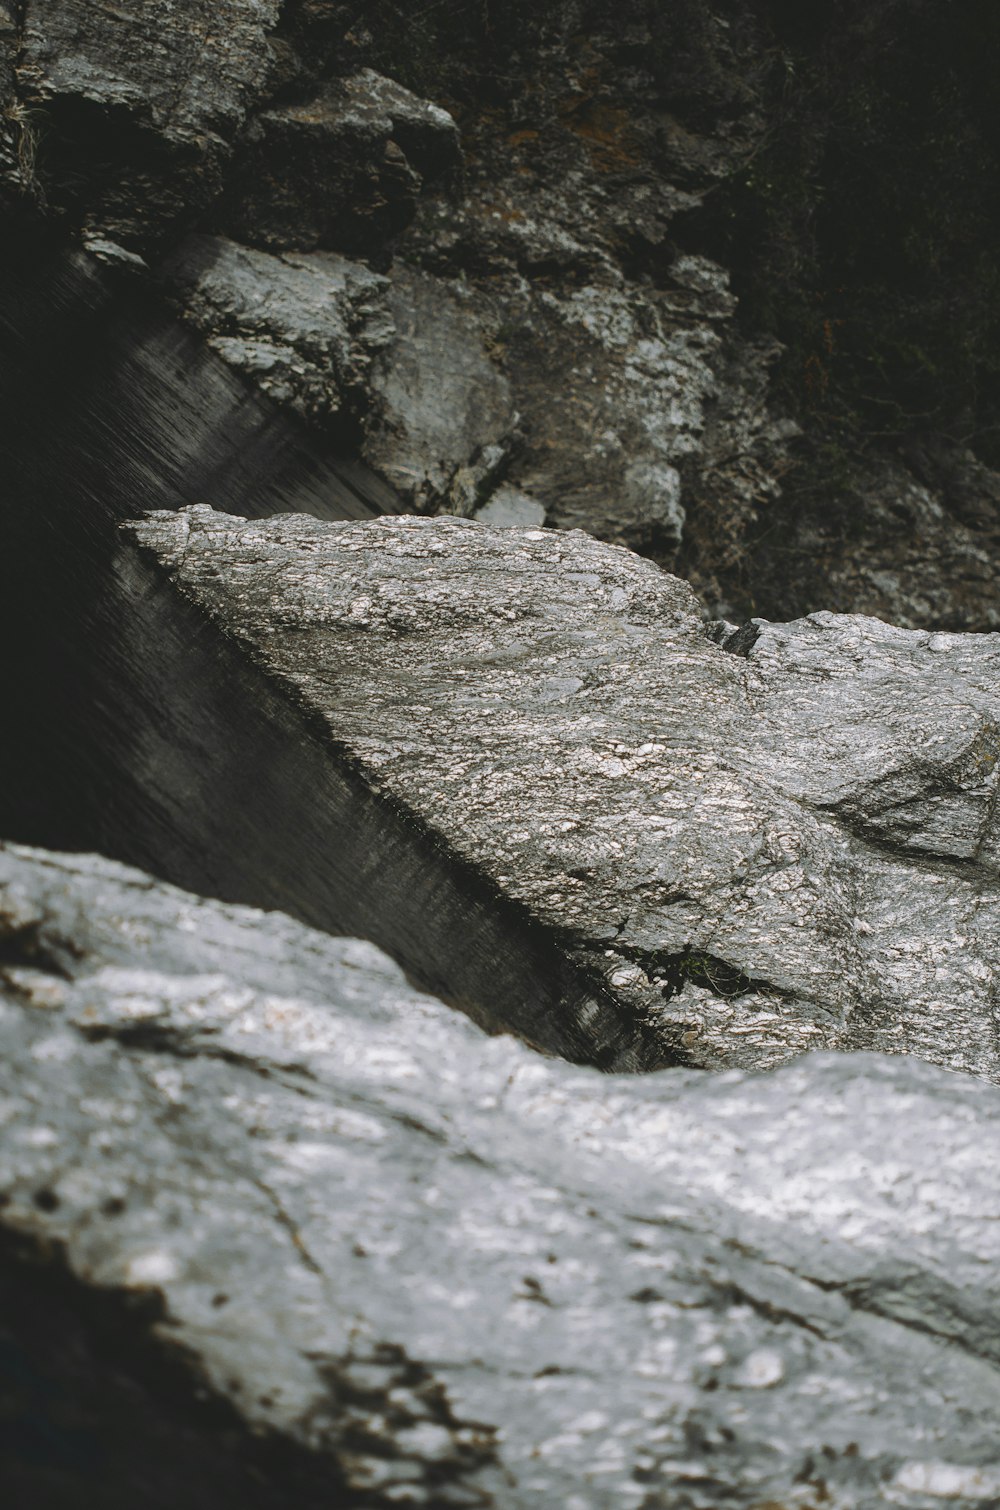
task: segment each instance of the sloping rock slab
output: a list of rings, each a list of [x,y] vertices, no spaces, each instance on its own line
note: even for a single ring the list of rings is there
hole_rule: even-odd
[[[811,1056],[772,1075],[609,1077],[539,1058],[511,1039],[485,1039],[464,1019],[412,989],[371,945],[317,935],[284,918],[202,901],[103,860],[0,849],[0,1173],[6,1419],[22,1422],[0,1464],[7,1504],[125,1506],[141,1460],[156,1507],[191,1483],[195,1505],[319,1506],[718,1510],[718,1506],[969,1507],[995,1503],[1000,1491],[999,1174],[987,1151],[1000,1133],[1000,1091],[904,1057]],[[65,1318],[70,1344],[53,1339],[44,1315]],[[219,1486],[212,1501],[191,1467]]]
[[[306,711],[331,755],[430,835],[435,849],[485,882],[490,895],[515,903],[618,1014],[658,1038],[663,1056],[704,1065],[773,1064],[810,1047],[884,1047],[995,1078],[1000,1070],[995,1001],[1000,923],[996,795],[1000,752],[1000,637],[932,635],[822,614],[789,626],[753,626],[724,649],[707,637],[691,590],[650,563],[585,536],[403,517],[336,526],[297,517],[250,523],[200,508],[128,525],[154,582],[171,581],[289,704]],[[121,591],[137,603],[159,593],[124,564]],[[530,1036],[553,1043],[545,1008]]]

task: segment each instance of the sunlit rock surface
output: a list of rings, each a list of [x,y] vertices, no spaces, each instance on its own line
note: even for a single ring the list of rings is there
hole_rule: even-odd
[[[54,1505],[168,1503],[194,1464],[224,1488],[251,1480],[243,1502],[278,1509],[293,1486],[304,1504],[672,1509],[824,1503],[840,1507],[980,1505],[1000,1493],[997,1290],[1000,1195],[995,1159],[1000,1091],[909,1058],[813,1056],[768,1076],[671,1071],[644,1078],[605,1077],[539,1057],[510,1039],[487,1039],[458,1015],[414,990],[371,945],[316,935],[285,918],[203,901],[107,861],[8,848],[0,852],[0,1118],[0,1222],[4,1235],[5,1419],[22,1423],[0,1465],[8,1503]],[[71,1347],[23,1318],[60,1305],[76,1296]],[[61,1452],[33,1452],[38,1428]],[[154,1340],[159,1371],[140,1368]],[[191,1503],[210,1504],[196,1479]]]
[[[721,646],[708,638],[691,589],[646,561],[582,535],[403,517],[340,526],[298,517],[250,522],[198,508],[128,526],[117,573],[123,638],[142,644],[155,614],[198,611],[279,701],[306,718],[332,769],[349,769],[394,812],[416,824],[430,862],[456,865],[531,922],[590,993],[640,1033],[603,1062],[655,1065],[656,1055],[704,1066],[771,1065],[809,1048],[887,1048],[993,1078],[999,1073],[995,995],[1000,926],[996,793],[1000,752],[1000,638],[899,631],[874,620],[820,614],[787,626],[754,623]],[[515,1025],[544,1045],[559,1028],[559,1003]],[[183,761],[151,798],[184,812]],[[596,1008],[577,1002],[570,1013],[578,1028]],[[138,652],[125,680],[146,677]]]

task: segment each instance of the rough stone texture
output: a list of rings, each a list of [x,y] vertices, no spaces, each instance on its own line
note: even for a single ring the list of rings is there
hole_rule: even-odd
[[[849,457],[853,475],[840,492],[793,447],[797,425],[776,413],[770,389],[775,343],[749,339],[708,228],[712,194],[752,168],[775,125],[774,72],[783,53],[755,7],[678,5],[656,17],[638,3],[604,18],[597,7],[553,3],[525,21],[520,49],[507,54],[518,6],[483,12],[505,61],[463,58],[432,8],[423,19],[378,6],[364,24],[343,4],[262,0],[123,0],[115,6],[72,0],[0,5],[0,187],[20,186],[21,205],[76,229],[105,260],[152,252],[191,225],[277,251],[335,250],[369,258],[383,272],[397,256],[396,297],[418,335],[369,397],[380,414],[371,442],[416,508],[468,514],[503,480],[537,498],[549,522],[633,546],[690,578],[714,615],[790,617],[818,606],[876,613],[911,627],[996,629],[997,477],[955,442],[947,465],[927,458],[941,438],[908,436],[901,456]],[[303,292],[303,310],[288,309],[289,277],[283,271],[276,334],[215,329],[230,307],[207,311],[202,290],[194,317],[249,379],[311,418],[326,419],[344,397],[314,369],[314,344],[340,340],[315,329],[315,298]],[[426,358],[442,361],[467,344],[455,366],[520,416],[516,433],[494,405],[453,405],[459,444],[418,415],[414,383],[429,392]],[[442,51],[440,71],[423,64],[418,87],[436,94],[464,80],[454,115],[365,64],[393,51],[394,31]],[[436,354],[423,331],[437,307],[450,334]],[[414,428],[395,457],[382,432]],[[466,334],[448,324],[453,305]]]
[[[390,305],[397,336],[375,364],[371,382],[372,410],[363,447],[364,457],[413,509],[468,515],[482,499],[507,460],[516,421],[509,384],[489,358],[474,302],[461,284],[447,282],[399,265],[394,269]]]
[[[371,945],[316,935],[284,918],[202,901],[106,861],[0,850],[1,1226],[19,1261],[4,1272],[56,1308],[66,1271],[79,1283],[84,1315],[120,1296],[134,1299],[117,1317],[125,1409],[137,1412],[132,1357],[150,1333],[161,1349],[160,1396],[147,1378],[148,1416],[166,1415],[159,1438],[142,1418],[147,1473],[164,1505],[189,1456],[210,1461],[218,1442],[245,1456],[231,1417],[170,1442],[176,1407],[162,1393],[222,1396],[243,1426],[309,1450],[315,1469],[303,1505],[561,1507],[584,1510],[717,1510],[717,1506],[978,1507],[1000,1496],[997,1290],[1000,1195],[995,1161],[982,1156],[998,1134],[1000,1098],[994,1088],[905,1058],[814,1056],[771,1075],[608,1077],[539,1058],[509,1039],[487,1040],[445,1007],[416,993]],[[114,1485],[134,1468],[128,1449],[104,1459],[31,1455],[29,1432],[0,1461],[0,1483],[17,1504],[127,1504]],[[67,1381],[46,1375],[36,1334],[12,1347],[7,1406],[15,1421],[59,1423]],[[292,1460],[281,1479],[256,1478],[254,1504],[286,1505]],[[73,1377],[84,1422],[104,1373],[85,1374]],[[5,1310],[0,1331],[17,1336],[18,1310]]]
[[[488,501],[477,510],[475,517],[482,522],[495,526],[519,526],[536,528],[545,524],[546,519],[544,507],[536,500],[513,486],[503,484],[492,493]]]
[[[778,511],[777,550],[770,556],[765,546],[755,567],[754,593],[763,613],[776,604],[794,612],[821,602],[827,607],[873,614],[903,627],[934,626],[951,631],[1000,629],[1000,610],[996,590],[998,549],[1000,545],[1000,475],[984,466],[966,448],[943,445],[928,437],[911,443],[907,455],[858,465],[842,496],[822,509],[796,508],[794,494]]]
[[[490,330],[495,359],[509,378],[524,425],[524,442],[513,462],[511,480],[539,499],[553,525],[577,527],[672,561],[684,535],[686,496],[693,489],[740,539],[759,507],[776,496],[789,432],[767,409],[767,373],[776,349],[738,336],[726,270],[699,254],[666,255],[672,228],[712,182],[749,150],[760,123],[752,112],[721,127],[708,162],[680,188],[664,167],[664,144],[672,129],[643,76],[613,60],[613,48],[587,58],[543,56],[502,134],[493,114],[468,124],[469,182],[462,201],[428,196],[400,252],[439,274],[462,271],[477,292],[480,317]],[[654,254],[662,263],[655,282],[634,269]]]
[[[20,177],[18,157],[23,135],[23,125],[16,95],[15,67],[18,39],[17,19],[12,0],[0,0],[0,190],[16,184]]]
[[[96,5],[87,0],[27,0],[24,11],[18,72],[20,95],[27,105],[43,108],[48,172],[54,197],[89,229],[129,243],[140,242],[178,217],[204,206],[221,185],[221,175],[233,140],[266,86],[273,62],[265,35],[279,17],[279,0],[131,0]]]
[[[393,339],[394,327],[387,305],[388,281],[363,266],[330,253],[272,255],[243,247],[226,239],[199,235],[187,238],[159,268],[189,320],[206,334],[209,345],[277,402],[289,405],[307,418],[325,419],[360,404],[375,356]]]
[[[439,177],[460,163],[458,128],[445,110],[413,95],[394,82],[366,69],[353,76],[328,83],[313,98],[265,110],[253,123],[220,214],[224,225],[238,237],[268,248],[332,248],[352,254],[372,254],[413,219],[424,176]]]
[[[818,1046],[889,1048],[990,1077],[1000,1076],[995,995],[1000,916],[997,793],[1000,753],[1000,638],[903,632],[874,621],[820,614],[790,625],[751,625],[720,646],[705,633],[692,591],[650,563],[582,535],[404,518],[336,526],[296,517],[247,523],[200,507],[126,527],[184,597],[192,599],[290,701],[319,722],[337,759],[359,767],[368,785],[426,825],[441,846],[541,924],[632,1021],[650,1024],[670,1055],[701,1065],[768,1065]]]

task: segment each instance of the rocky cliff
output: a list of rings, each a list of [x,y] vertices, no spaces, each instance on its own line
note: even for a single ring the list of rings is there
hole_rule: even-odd
[[[774,0],[444,1],[431,6],[308,0],[0,0],[0,436],[4,484],[0,592],[5,636],[0,846],[0,1498],[36,1510],[317,1506],[602,1510],[915,1510],[1000,1503],[996,1305],[1000,705],[997,410],[996,17],[973,0],[839,0],[806,11]]]

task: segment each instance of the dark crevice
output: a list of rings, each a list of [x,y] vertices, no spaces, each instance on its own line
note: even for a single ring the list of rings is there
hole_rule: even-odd
[[[27,968],[34,971],[42,971],[66,981],[72,979],[72,971],[67,964],[67,958],[72,959],[77,952],[72,943],[54,940],[45,930],[43,919],[32,920],[20,926],[8,927],[5,919],[0,915],[0,979],[4,974],[5,968]]]

